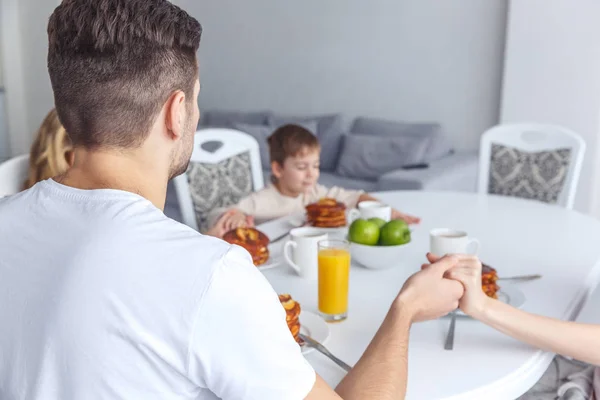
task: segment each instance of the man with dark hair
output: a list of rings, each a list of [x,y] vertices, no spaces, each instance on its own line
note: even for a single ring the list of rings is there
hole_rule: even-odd
[[[364,356],[333,392],[304,359],[285,322],[285,312],[271,286],[253,265],[249,254],[241,248],[201,234],[164,216],[163,211],[168,179],[185,171],[191,154],[199,112],[196,100],[199,90],[197,55],[202,26],[193,18],[166,0],[64,0],[50,18],[48,65],[58,113],[73,142],[76,162],[64,175],[38,183],[30,189],[0,201],[0,399],[255,399],[266,400],[305,399],[396,399],[405,392],[408,331],[413,322],[442,315],[457,307],[463,286],[442,276],[457,260],[448,257],[410,278],[405,284]]]

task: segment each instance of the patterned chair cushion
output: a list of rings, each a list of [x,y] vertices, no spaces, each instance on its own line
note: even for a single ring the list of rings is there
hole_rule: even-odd
[[[552,204],[556,203],[560,194],[563,189],[571,160],[571,149],[566,148],[549,151],[533,152],[526,152],[515,148],[492,143],[490,168],[489,173],[488,193],[536,200]]]
[[[212,209],[223,207],[227,207],[238,203],[241,199],[254,191],[252,175],[252,170],[249,151],[232,157],[217,164],[211,164],[191,162],[186,173],[196,216],[198,227],[201,232],[205,232],[208,228],[208,216]]]

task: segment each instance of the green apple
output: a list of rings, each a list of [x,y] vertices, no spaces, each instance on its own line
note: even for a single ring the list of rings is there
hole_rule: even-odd
[[[401,220],[392,220],[384,225],[381,229],[379,240],[379,244],[386,246],[400,245],[405,244],[411,241],[411,233],[408,225],[405,221]]]
[[[367,245],[377,245],[380,235],[380,230],[377,224],[373,222],[363,219],[357,219],[350,225],[349,230],[348,237],[350,241],[355,243]]]
[[[367,220],[376,224],[380,230],[386,223],[386,221],[380,218],[374,217]]]

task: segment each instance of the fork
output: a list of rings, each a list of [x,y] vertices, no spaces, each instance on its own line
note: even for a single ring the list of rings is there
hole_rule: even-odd
[[[299,337],[305,342],[305,344],[310,346],[329,358],[342,368],[347,372],[351,370],[350,366],[335,356],[324,346],[309,336],[305,335],[306,334],[299,333]]]
[[[534,275],[527,275],[508,277],[499,277],[498,280],[501,281],[529,281],[538,279],[542,279],[542,275],[536,274]]]

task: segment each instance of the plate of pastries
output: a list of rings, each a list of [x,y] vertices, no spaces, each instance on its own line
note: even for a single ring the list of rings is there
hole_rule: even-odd
[[[518,308],[524,304],[526,300],[525,295],[518,288],[509,285],[500,287],[497,283],[498,279],[497,270],[486,264],[482,263],[482,273],[481,277],[482,281],[482,290],[487,296],[498,300]],[[457,311],[463,315],[462,311]]]
[[[291,294],[279,294],[279,299],[286,313],[286,322],[291,333],[297,343],[301,346],[303,355],[310,352],[314,349],[304,345],[304,342],[299,337],[299,333],[306,334],[322,344],[329,338],[329,328],[324,320],[317,315],[306,311],[302,311],[300,304],[292,298]]]
[[[249,227],[239,227],[226,232],[223,236],[223,238],[226,242],[240,246],[247,250],[251,256],[255,266],[261,269],[271,268],[279,265],[279,263],[271,259],[271,254],[269,248],[270,240],[267,235],[255,228]]]
[[[328,229],[345,229],[347,225],[346,207],[344,203],[338,201],[332,198],[322,198],[316,202],[309,204],[305,207],[307,224],[313,227]]]
[[[497,283],[498,278],[497,271],[493,268],[486,264],[482,264],[482,288],[485,294],[489,297],[496,299],[498,299],[498,292],[500,288]]]

